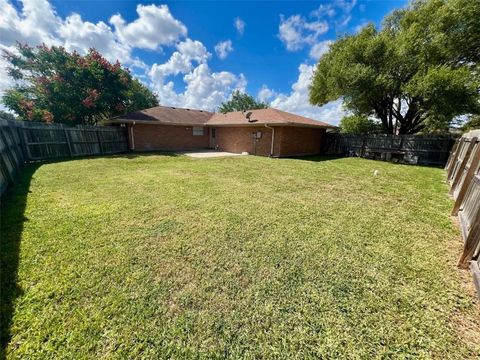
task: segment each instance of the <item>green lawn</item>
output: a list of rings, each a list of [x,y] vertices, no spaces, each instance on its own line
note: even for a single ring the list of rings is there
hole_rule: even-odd
[[[451,205],[442,169],[399,165],[354,158],[335,159],[315,158],[304,160],[239,157],[215,159],[192,159],[182,156],[147,155],[95,158],[28,166],[21,183],[12,190],[1,208],[2,342],[8,342],[5,351],[6,358],[51,358],[72,359],[115,358],[365,358],[475,358],[480,353],[478,321],[480,310],[455,265],[461,244],[458,230],[449,216]],[[371,175],[376,168],[380,176]]]

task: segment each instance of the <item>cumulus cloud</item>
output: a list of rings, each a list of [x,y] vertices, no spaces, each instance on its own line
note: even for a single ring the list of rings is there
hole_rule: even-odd
[[[153,86],[158,95],[160,103],[181,107],[201,109],[212,111],[216,109],[222,102],[228,99],[232,91],[236,90],[245,91],[247,81],[242,73],[238,76],[232,73],[224,71],[218,72],[212,72],[207,63],[202,63],[184,76],[183,80],[185,84],[185,91],[178,93],[174,90],[174,81],[162,82],[154,82]]]
[[[131,47],[125,43],[119,42],[109,26],[101,21],[96,24],[87,21],[83,21],[79,14],[72,14],[65,19],[58,28],[59,39],[63,39],[63,44],[68,51],[76,50],[81,53],[87,52],[89,48],[94,47],[105,56],[108,60],[113,61],[118,60],[124,63],[131,63]]]
[[[331,40],[326,40],[318,43],[312,46],[310,50],[309,55],[312,59],[317,60],[321,58],[329,49],[330,45],[334,42]]]
[[[243,35],[245,29],[246,23],[240,18],[238,17],[234,19],[234,26],[236,29],[239,35]]]
[[[134,47],[154,50],[163,45],[171,45],[181,38],[187,35],[187,28],[178,20],[173,17],[167,5],[162,5],[158,6],[154,5],[137,5],[136,11],[139,17],[128,25],[121,15],[117,14],[110,18],[110,22],[115,28],[115,32],[124,43],[127,43]]]
[[[91,46],[100,51],[108,60],[113,61],[119,60],[129,65],[145,68],[145,64],[137,58],[131,56],[132,48],[156,49],[160,46],[173,44],[186,35],[187,29],[182,23],[174,18],[166,5],[157,6],[153,5],[148,6],[138,5],[137,10],[138,18],[128,24],[119,14],[111,17],[110,22],[114,28],[102,21],[95,24],[91,22],[83,20],[79,14],[73,13],[64,19],[59,16],[47,0],[23,0],[21,10],[17,10],[9,0],[0,0],[0,45],[11,49],[17,41],[33,46],[43,43],[47,45],[63,45],[68,51],[76,50],[84,54]]]
[[[232,41],[230,40],[225,40],[227,41],[222,41],[216,44],[214,49],[217,55],[220,59],[225,59],[228,55],[229,53],[233,51]]]
[[[96,23],[85,21],[78,13],[73,13],[65,18],[60,17],[47,0],[23,0],[21,9],[17,10],[9,0],[0,0],[0,49],[13,51],[15,42],[18,41],[33,46],[41,44],[64,46],[69,51],[87,52],[90,47],[96,48],[110,61],[120,60],[124,64],[145,70],[137,76],[159,93],[161,103],[165,104],[212,110],[228,98],[233,90],[238,89],[244,91],[247,83],[244,74],[238,75],[225,71],[213,72],[207,63],[211,56],[202,42],[186,38],[187,28],[178,20],[174,18],[166,5],[137,5],[138,18],[129,23],[119,14],[113,15],[108,22],[100,21]],[[139,59],[131,55],[135,48],[156,50],[169,47],[175,49],[165,63],[155,64],[148,66]],[[12,85],[12,80],[6,75],[7,63],[0,58],[0,94]],[[220,57],[226,55],[232,50],[231,42],[227,41],[216,50]],[[184,90],[176,91],[173,77],[183,75]],[[239,33],[243,33],[246,24],[240,19],[236,19],[235,25]]]
[[[177,51],[174,52],[166,63],[160,64],[154,63],[150,70],[149,74],[152,80],[156,83],[163,83],[165,77],[172,75],[175,76],[179,74],[185,74],[189,72],[193,69],[193,63],[195,62],[198,64],[207,62],[211,55],[200,41],[195,41],[187,38],[185,41],[181,42],[176,45]]]
[[[281,93],[276,95],[274,99],[269,103],[272,107],[329,123],[334,125],[338,124],[341,119],[347,112],[343,109],[342,101],[338,100],[327,104],[321,107],[311,105],[309,102],[309,88],[313,74],[314,65],[302,64],[298,67],[299,75],[297,80],[292,86],[291,92],[287,94]]]
[[[312,45],[317,42],[320,36],[328,31],[329,27],[327,21],[313,21],[309,22],[303,17],[299,15],[294,15],[286,18],[282,14],[279,28],[279,33],[278,35],[280,39],[285,45],[288,50],[293,51],[300,50],[306,45]]]
[[[264,84],[258,93],[257,98],[262,102],[266,102],[268,103],[270,99],[274,96],[275,96],[275,92]]]
[[[5,46],[10,46],[14,45],[16,41],[36,45],[43,43],[50,45],[58,44],[55,33],[61,22],[56,13],[47,0],[25,0],[22,2],[23,6],[22,11],[18,12],[12,4],[6,0],[0,0],[0,9],[2,9],[0,13],[0,43]]]

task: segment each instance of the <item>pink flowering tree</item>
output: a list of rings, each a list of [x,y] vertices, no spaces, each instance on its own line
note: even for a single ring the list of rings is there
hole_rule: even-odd
[[[95,124],[105,118],[159,105],[155,95],[146,87],[131,75],[128,69],[123,68],[118,61],[112,64],[93,48],[85,56],[75,52],[69,53],[62,47],[48,47],[44,45],[33,48],[25,45],[17,44],[16,53],[5,52],[4,57],[9,63],[9,76],[15,80],[16,85],[5,92],[2,100],[5,105],[26,120],[48,122],[57,122],[73,124]]]

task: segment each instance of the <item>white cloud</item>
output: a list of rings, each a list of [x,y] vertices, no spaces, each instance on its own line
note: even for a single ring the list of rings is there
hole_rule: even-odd
[[[153,86],[158,95],[161,104],[190,108],[202,109],[211,111],[215,109],[224,101],[228,99],[233,90],[239,90],[244,91],[247,83],[243,73],[238,76],[232,73],[224,71],[220,72],[212,72],[207,63],[203,63],[184,76],[183,80],[186,86],[184,92],[179,93],[175,92],[173,80],[166,83],[154,81]]]
[[[341,119],[347,112],[343,109],[341,100],[331,102],[321,107],[311,105],[309,102],[309,88],[313,74],[314,65],[302,64],[298,67],[299,75],[297,80],[292,86],[292,91],[288,94],[280,93],[271,101],[270,105],[275,108],[294,113],[314,119],[326,122],[334,125],[338,124]]]
[[[303,17],[299,15],[294,15],[286,18],[282,14],[279,28],[279,37],[289,51],[296,51],[301,49],[306,45],[311,45],[315,44],[320,36],[328,31],[329,27],[327,22],[318,20],[309,22]]]
[[[164,45],[172,45],[181,38],[187,35],[187,28],[179,21],[173,17],[167,5],[162,5],[158,6],[154,5],[137,5],[136,11],[139,16],[136,20],[128,24],[119,13],[110,18],[110,23],[115,27],[115,31],[118,36],[123,42],[128,44],[133,47],[155,50]]]
[[[357,2],[357,0],[335,0],[334,2],[335,6],[336,6],[341,9],[346,13],[350,13],[353,9],[355,6]]]
[[[246,23],[240,18],[238,17],[234,19],[234,26],[236,29],[239,35],[243,35],[245,29]]]
[[[166,76],[182,74],[185,74],[189,72],[193,69],[193,61],[198,64],[207,62],[211,55],[200,41],[194,41],[190,39],[186,39],[186,40],[177,44],[177,51],[174,52],[166,63],[160,64],[154,63],[149,71],[149,75],[155,83],[163,83]]]
[[[228,54],[234,50],[232,45],[232,41],[230,40],[225,40],[227,41],[222,41],[216,44],[215,47],[215,51],[217,55],[220,59],[225,59],[228,55]]]
[[[24,0],[22,10],[20,14],[8,0],[0,0],[0,43],[5,46],[10,46],[14,45],[16,41],[36,45],[43,43],[50,45],[59,44],[54,34],[60,23],[60,21],[51,5],[45,0]]]
[[[316,16],[314,17],[320,18],[325,16],[332,17],[336,14],[336,12],[334,8],[332,3],[328,4],[322,4],[315,10],[311,12],[311,16]]]
[[[328,52],[330,45],[334,42],[331,40],[326,40],[318,43],[312,46],[310,50],[309,55],[312,59],[317,60],[321,58],[326,52]]]
[[[265,85],[264,84],[258,93],[257,98],[262,102],[269,102],[270,99],[274,96],[275,96],[275,92],[271,89],[269,88]]]
[[[134,61],[131,58],[131,48],[127,44],[117,41],[115,35],[107,24],[101,21],[96,24],[87,21],[83,21],[80,15],[76,14],[72,14],[66,18],[64,22],[59,26],[58,31],[59,36],[63,39],[65,48],[69,51],[75,50],[81,53],[86,53],[90,47],[94,47],[110,61],[116,61],[117,59],[123,63],[130,63]]]
[[[127,22],[118,14],[111,17],[109,23],[102,21],[95,23],[83,20],[79,14],[73,13],[65,18],[59,17],[47,0],[23,0],[21,10],[17,10],[8,0],[0,0],[0,49],[14,51],[13,45],[18,41],[34,46],[42,43],[65,46],[68,51],[76,50],[81,53],[87,52],[90,47],[96,48],[110,61],[120,60],[123,64],[143,69],[145,73],[140,72],[137,76],[157,91],[163,104],[167,104],[212,110],[229,97],[232,91],[236,89],[244,91],[246,86],[246,80],[243,74],[238,75],[225,71],[213,72],[206,63],[212,57],[202,43],[188,38],[179,41],[187,35],[187,28],[172,16],[167,6],[137,5],[138,18],[131,22]],[[139,59],[131,55],[134,48],[157,49],[166,46],[176,46],[167,62],[149,67]],[[7,63],[0,58],[0,94],[14,83],[6,74]],[[167,78],[183,74],[184,90],[175,91],[174,82]],[[236,23],[239,32],[243,32],[246,23],[239,19]],[[219,50],[222,54],[231,51],[231,44],[227,42],[226,46]]]

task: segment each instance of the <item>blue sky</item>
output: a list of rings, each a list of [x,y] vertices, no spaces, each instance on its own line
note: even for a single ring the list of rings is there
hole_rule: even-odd
[[[62,45],[70,50],[87,51],[88,47],[97,47],[110,61],[119,58],[121,62],[132,69],[133,73],[158,94],[161,104],[213,110],[236,89],[246,91],[278,108],[336,124],[344,113],[339,100],[320,108],[308,105],[308,86],[317,58],[327,50],[330,42],[345,34],[354,33],[369,21],[379,25],[383,17],[396,8],[405,6],[406,1],[377,1],[355,0],[311,1],[220,1],[216,2],[192,1],[157,2],[115,1],[68,1],[26,0],[22,1],[0,0],[0,7],[5,10],[0,14],[0,48],[11,49],[15,40],[35,45],[39,43]],[[12,85],[2,77],[0,91]],[[0,63],[0,76],[4,64]]]

